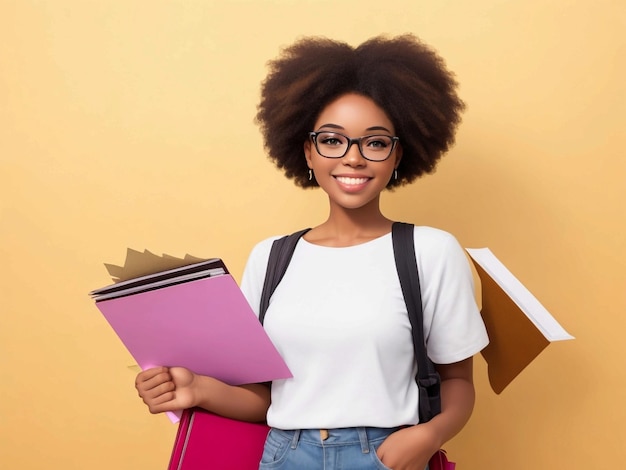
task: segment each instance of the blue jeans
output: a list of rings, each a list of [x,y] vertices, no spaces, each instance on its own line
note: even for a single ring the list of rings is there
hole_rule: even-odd
[[[328,431],[328,437],[323,440],[320,430],[281,430],[272,428],[267,438],[259,470],[389,470],[376,455],[376,450],[386,437],[400,428],[381,428],[360,427],[354,428],[332,429]]]

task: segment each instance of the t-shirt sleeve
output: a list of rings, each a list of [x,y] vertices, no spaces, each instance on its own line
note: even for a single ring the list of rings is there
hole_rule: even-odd
[[[455,363],[470,357],[483,349],[489,342],[486,330],[475,300],[473,277],[465,252],[458,242],[451,234],[437,230],[436,233],[416,233],[416,253],[418,253],[418,262],[424,312],[424,329],[428,355],[433,362],[441,364]]]
[[[242,276],[241,289],[248,302],[257,316],[259,315],[260,301],[270,252],[273,241],[280,237],[273,237],[262,241],[253,248],[249,256]]]

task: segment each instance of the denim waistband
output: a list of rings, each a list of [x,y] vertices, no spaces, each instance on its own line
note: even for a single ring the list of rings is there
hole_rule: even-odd
[[[381,440],[385,438],[394,432],[403,428],[405,426],[390,428],[362,427],[339,428],[324,430],[318,429],[284,430],[272,428],[272,432],[282,436],[291,441],[291,447],[296,448],[299,441],[326,446],[353,444],[360,443],[364,449],[369,449],[369,442]]]

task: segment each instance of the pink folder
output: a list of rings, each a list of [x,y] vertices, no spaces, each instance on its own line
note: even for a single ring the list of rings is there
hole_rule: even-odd
[[[207,469],[224,470],[258,470],[259,464],[263,451],[264,443],[270,427],[261,423],[251,423],[234,420],[215,415],[200,409],[184,410],[179,426],[168,470],[203,470]]]
[[[236,282],[229,274],[222,274],[125,296],[96,302],[97,306],[142,369],[158,366],[183,366],[199,374],[211,376],[233,385],[262,382],[291,377],[289,370],[260,324]]]
[[[167,366],[184,366],[197,373],[214,377],[232,385],[264,382],[291,377],[289,370],[265,332],[235,281],[228,273],[221,261],[217,259],[121,282],[92,292],[97,306],[142,369],[160,365]],[[199,409],[183,411],[169,466],[169,470],[239,470],[257,470],[269,428],[266,424],[244,422],[221,417]]]

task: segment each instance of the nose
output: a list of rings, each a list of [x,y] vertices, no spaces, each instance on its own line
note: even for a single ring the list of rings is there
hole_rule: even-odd
[[[358,142],[353,140],[349,144],[348,149],[346,153],[343,158],[343,163],[352,166],[356,166],[365,164],[365,160],[362,155],[359,147]]]

